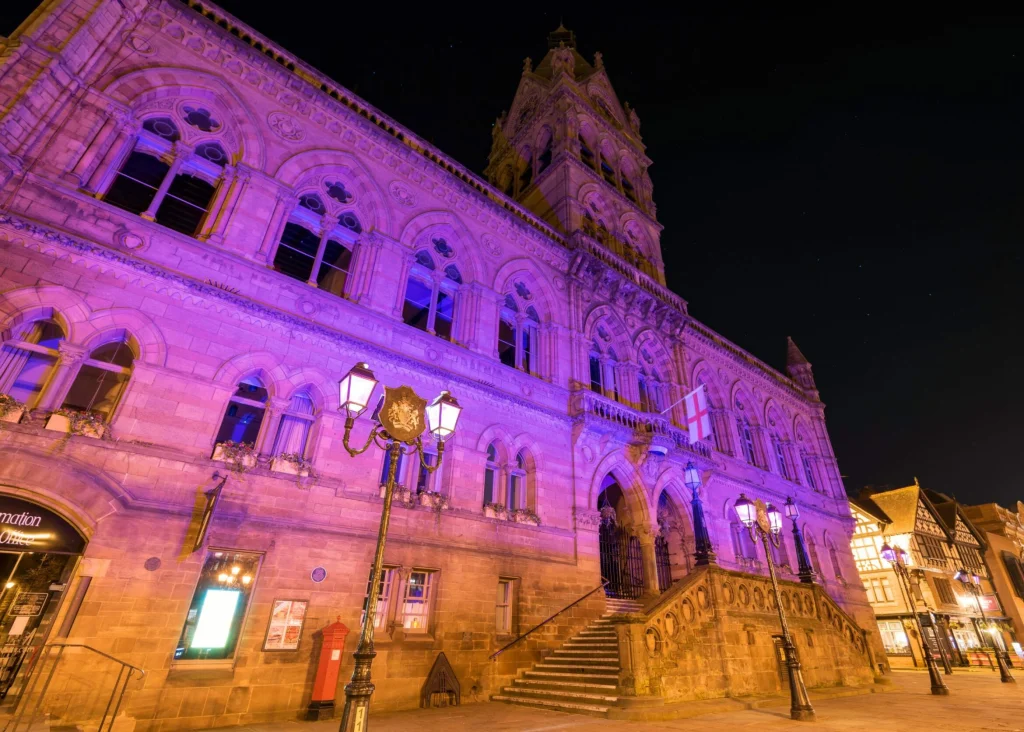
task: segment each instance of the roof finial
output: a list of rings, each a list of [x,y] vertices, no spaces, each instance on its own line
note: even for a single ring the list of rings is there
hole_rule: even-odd
[[[917,477],[915,475],[914,480],[914,482],[915,486],[920,487],[920,485]]]

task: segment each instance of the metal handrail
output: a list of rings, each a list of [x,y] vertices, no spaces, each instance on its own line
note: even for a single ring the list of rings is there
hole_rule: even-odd
[[[606,579],[602,576],[602,583],[597,587],[591,590],[568,605],[564,607],[543,621],[504,646],[489,657],[489,660],[494,660],[504,652],[523,639],[551,621],[558,616],[583,601],[596,592],[603,589],[609,584],[610,580]]]
[[[17,714],[5,728],[5,732],[16,732],[24,719],[27,708],[31,703],[31,696],[36,687],[39,677],[34,674],[36,667],[50,658],[50,651],[54,648],[59,649],[28,720],[26,730],[30,730],[66,648],[81,648],[113,661],[121,666],[103,714],[97,728],[98,732],[103,732],[112,703],[114,705],[107,732],[111,732],[126,691],[133,674],[138,671],[140,680],[146,676],[145,670],[85,644],[63,643],[52,643],[42,646],[27,674],[30,680],[22,696],[24,702]]]

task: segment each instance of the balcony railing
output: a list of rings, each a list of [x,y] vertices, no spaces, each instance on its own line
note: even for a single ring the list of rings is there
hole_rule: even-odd
[[[706,459],[711,459],[711,449],[702,442],[690,443],[688,433],[672,424],[668,418],[659,414],[642,412],[586,389],[579,389],[572,394],[571,409],[572,416],[591,416],[627,429],[633,432],[637,440],[646,441],[656,438],[661,438],[668,443],[666,446],[694,453]]]

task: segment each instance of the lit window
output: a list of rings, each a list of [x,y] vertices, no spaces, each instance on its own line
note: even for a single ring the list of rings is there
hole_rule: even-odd
[[[525,486],[527,474],[527,469],[525,453],[521,451],[516,457],[515,467],[511,470],[509,476],[509,487],[507,499],[507,508],[510,510],[516,510],[525,507]]]
[[[890,603],[894,603],[894,595],[888,578],[871,578],[864,586],[868,596],[869,602],[877,604]]]
[[[12,337],[0,349],[0,393],[6,394],[31,409],[36,406],[42,391],[51,378],[59,356],[59,344],[66,336],[57,321],[47,319],[22,324],[12,329]]]
[[[431,594],[433,579],[436,572],[414,569],[410,574],[405,593],[403,604],[403,623],[406,633],[413,634],[420,634],[428,632],[430,610],[432,598]]]
[[[433,260],[426,251],[419,251],[416,257],[416,264],[407,281],[405,299],[403,307],[403,322],[417,329],[432,333],[445,340],[452,341],[455,309],[455,292],[463,282],[461,274],[455,265],[448,265],[444,271],[445,277],[439,282],[435,281],[430,273],[434,270]]]
[[[94,350],[78,371],[63,403],[62,408],[94,413],[109,421],[130,379],[134,355],[129,345],[123,339],[104,345]]]
[[[883,569],[878,552],[878,548],[876,538],[872,536],[855,536],[851,541],[851,546],[854,558],[856,562],[858,570],[861,572]]]
[[[513,585],[513,580],[509,579],[499,579],[497,584],[496,605],[496,631],[500,634],[507,634],[511,632]]]
[[[213,551],[208,553],[197,584],[174,657],[178,660],[203,660],[226,659],[233,657],[253,590],[261,559],[261,555],[228,551]]]
[[[901,621],[895,620],[879,620],[877,622],[882,643],[887,654],[898,655],[911,655],[908,637]]]
[[[216,439],[217,445],[229,441],[236,443],[245,443],[254,446],[258,437],[265,413],[268,391],[257,377],[249,377],[242,380],[231,397]]]
[[[395,567],[382,567],[382,573],[378,585],[378,589],[373,626],[375,630],[386,628],[389,608],[392,595],[392,589]],[[360,627],[364,623],[370,592],[370,587],[372,580],[372,566],[371,568],[361,612]]]

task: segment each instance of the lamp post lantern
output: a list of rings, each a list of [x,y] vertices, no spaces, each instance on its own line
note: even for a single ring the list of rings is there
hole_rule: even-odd
[[[339,384],[341,409],[346,415],[343,446],[351,456],[359,455],[375,444],[389,455],[384,501],[371,573],[366,608],[355,654],[355,667],[350,681],[345,688],[346,699],[340,727],[341,732],[366,732],[368,728],[369,704],[374,688],[371,678],[371,664],[376,654],[373,642],[373,632],[386,538],[390,517],[398,462],[401,455],[416,453],[424,470],[433,473],[441,466],[445,442],[454,434],[461,411],[460,404],[445,391],[429,404],[409,387],[384,387],[384,396],[369,435],[364,445],[356,448],[350,447],[350,435],[356,419],[366,410],[377,382],[366,363],[355,365]],[[421,436],[425,430],[436,440],[437,461],[432,465],[424,458]]]
[[[760,500],[751,501],[742,493],[735,503],[735,510],[739,519],[748,530],[756,543],[759,538],[763,543],[782,632],[783,647],[789,675],[791,698],[791,718],[795,720],[813,721],[815,716],[802,675],[801,666],[796,654],[796,649],[791,637],[784,611],[773,559],[769,543],[779,548],[782,525],[782,516],[775,507]]]
[[[793,521],[793,537],[796,550],[798,565],[798,575],[801,582],[810,584],[814,582],[814,571],[807,553],[805,542],[797,520],[800,515],[798,506],[793,502],[791,497],[787,497],[784,507],[786,516]]]
[[[925,662],[930,677],[931,687],[931,694],[936,695],[949,695],[949,690],[943,681],[926,639],[920,617],[912,603],[913,596],[910,584],[910,575],[906,563],[907,553],[900,547],[893,548],[886,541],[881,548],[881,558],[891,564],[908,604],[908,608],[913,614],[918,631]]]
[[[697,566],[715,564],[716,558],[707,528],[700,495],[701,479],[699,470],[691,460],[685,468],[684,481],[686,485],[691,491],[692,498],[691,500],[695,546],[694,558]]]
[[[995,632],[984,627],[987,623],[980,597],[982,593],[980,576],[975,573],[970,573],[962,567],[953,577],[963,585],[964,589],[974,596],[981,616],[983,629],[988,632]],[[1005,658],[993,639],[993,644],[1001,682],[1006,683],[1015,683],[1015,679],[1011,674]]]

